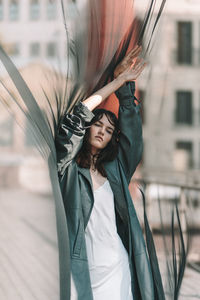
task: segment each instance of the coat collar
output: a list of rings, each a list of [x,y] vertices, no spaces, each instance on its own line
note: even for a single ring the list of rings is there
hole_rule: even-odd
[[[119,172],[116,166],[116,165],[115,161],[111,161],[113,162],[108,162],[104,164],[104,165],[109,182],[120,183],[119,178]],[[87,168],[82,168],[78,166],[78,170],[87,180],[90,183],[91,187],[93,186],[92,181],[91,175],[90,174],[90,170]]]
[[[108,162],[104,164],[104,166],[108,179],[111,184],[111,182],[115,183],[120,184],[119,173],[116,163],[116,160],[110,162]]]
[[[90,184],[91,188],[93,186],[92,181],[91,175],[90,174],[90,170],[87,168],[82,168],[78,166],[78,170],[80,174],[81,173],[87,180]]]

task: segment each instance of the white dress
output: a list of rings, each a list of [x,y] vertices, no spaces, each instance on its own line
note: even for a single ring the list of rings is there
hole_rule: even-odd
[[[132,300],[133,298],[131,290],[131,277],[127,252],[117,232],[115,214],[113,194],[108,180],[106,180],[104,184],[96,190],[94,192],[94,206],[85,232],[87,252],[91,283],[94,300]]]

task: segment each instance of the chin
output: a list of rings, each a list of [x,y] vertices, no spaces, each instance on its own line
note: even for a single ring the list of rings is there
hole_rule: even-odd
[[[98,149],[103,149],[105,147],[103,145],[95,144],[92,146],[95,147]]]
[[[95,142],[91,143],[91,146],[95,148],[100,150],[104,148],[104,144],[103,146],[102,143],[97,141],[93,141]]]

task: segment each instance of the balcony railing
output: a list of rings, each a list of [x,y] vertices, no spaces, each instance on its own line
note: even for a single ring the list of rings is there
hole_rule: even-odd
[[[171,222],[171,216],[172,208],[176,202],[178,206],[181,225],[185,245],[189,245],[188,265],[200,273],[200,255],[196,252],[197,246],[190,248],[191,244],[191,240],[194,240],[196,233],[200,231],[200,221],[199,217],[200,213],[200,184],[190,183],[177,183],[171,180],[164,180],[147,177],[142,179],[134,179],[133,181],[141,186],[142,185],[145,192],[146,200],[146,209],[150,225],[153,231],[158,232],[162,232],[161,228],[162,228],[161,223],[163,222],[166,232],[170,232]],[[195,240],[197,244],[197,239],[195,239]]]

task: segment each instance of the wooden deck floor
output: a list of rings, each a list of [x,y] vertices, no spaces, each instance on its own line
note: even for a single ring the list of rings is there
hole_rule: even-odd
[[[54,208],[54,203],[52,199],[44,196],[35,195],[23,190],[1,190],[0,193],[0,300],[59,300],[58,257]],[[200,299],[200,273],[188,268],[186,271],[180,298],[182,300],[189,300]]]
[[[55,227],[54,202],[44,197],[35,196],[23,191],[1,191],[0,194],[0,300],[23,300],[55,300],[59,299],[58,264],[58,257]]]

